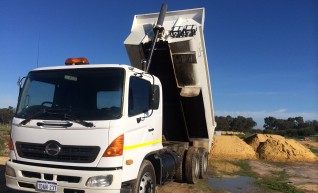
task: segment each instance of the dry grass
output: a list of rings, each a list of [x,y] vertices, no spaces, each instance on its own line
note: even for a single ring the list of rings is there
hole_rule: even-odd
[[[0,165],[5,165],[5,163],[8,159],[8,157],[0,157]]]

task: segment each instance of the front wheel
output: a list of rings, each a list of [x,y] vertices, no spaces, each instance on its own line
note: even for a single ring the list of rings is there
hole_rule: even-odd
[[[156,180],[155,171],[153,166],[150,161],[146,160],[145,159],[141,165],[141,166],[136,180],[132,187],[133,193],[155,193],[156,184]]]

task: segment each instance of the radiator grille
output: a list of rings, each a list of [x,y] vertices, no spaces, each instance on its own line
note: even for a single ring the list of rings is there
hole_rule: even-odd
[[[23,158],[39,160],[52,161],[62,162],[83,163],[92,163],[96,158],[100,150],[100,147],[96,146],[72,146],[58,145],[61,147],[60,151],[58,155],[52,156],[47,154],[45,150],[47,143],[45,144],[26,143],[22,142],[17,142],[16,144],[18,155]]]

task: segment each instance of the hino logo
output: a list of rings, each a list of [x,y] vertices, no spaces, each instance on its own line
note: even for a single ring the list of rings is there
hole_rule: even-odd
[[[53,143],[49,143],[45,148],[45,153],[51,156],[55,156],[58,155],[61,150],[61,148],[57,143],[51,142]]]

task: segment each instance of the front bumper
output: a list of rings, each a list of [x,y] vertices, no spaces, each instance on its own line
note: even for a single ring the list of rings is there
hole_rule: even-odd
[[[34,166],[30,165],[26,165],[21,163],[16,163],[9,160],[6,163],[6,167],[10,167],[14,169],[16,177],[8,176],[6,173],[6,183],[7,187],[18,190],[26,191],[31,192],[37,192],[35,188],[38,180],[44,181],[53,182],[57,183],[57,189],[56,193],[70,193],[74,192],[81,193],[115,193],[124,192],[121,190],[122,180],[122,170],[120,169],[98,171],[94,170],[70,169],[66,169]],[[99,188],[101,187],[87,187],[85,184],[90,177],[95,176],[99,176],[101,175],[113,175],[113,180],[111,185],[107,187]]]

